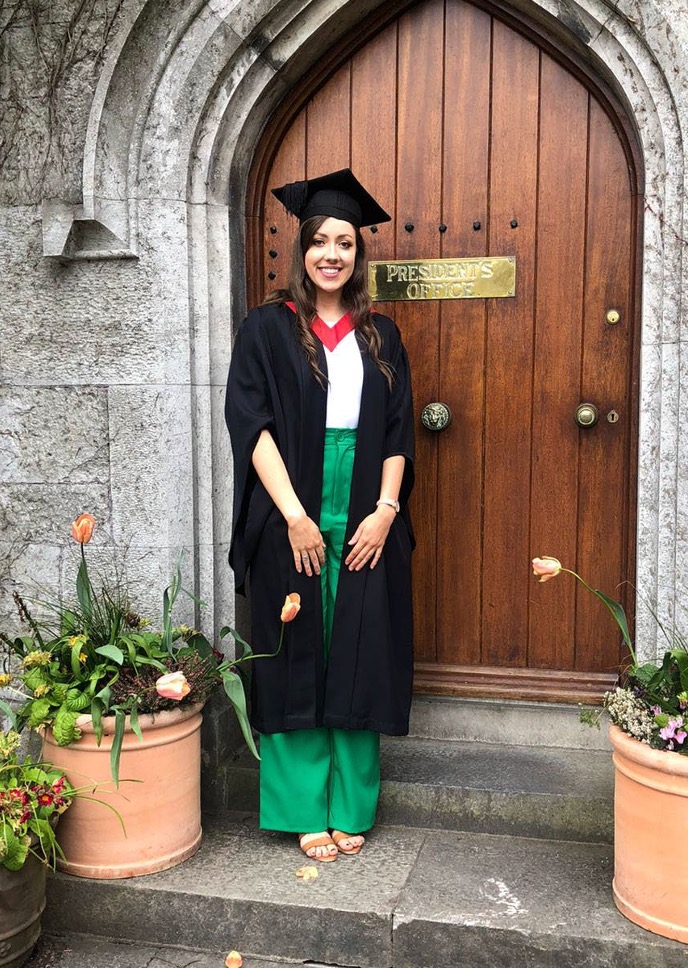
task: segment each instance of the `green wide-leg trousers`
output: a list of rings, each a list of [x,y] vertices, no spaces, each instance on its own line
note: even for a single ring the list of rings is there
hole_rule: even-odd
[[[370,829],[374,823],[379,793],[379,734],[374,731],[317,728],[262,735],[260,741],[260,828],[302,833],[333,829],[355,834]],[[329,650],[338,579],[342,560],[355,449],[356,430],[326,429],[320,527],[326,547],[324,565],[321,570],[321,581],[325,656]]]

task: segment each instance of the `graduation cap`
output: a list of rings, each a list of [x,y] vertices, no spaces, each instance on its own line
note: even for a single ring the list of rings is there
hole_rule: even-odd
[[[272,190],[272,194],[280,201],[288,212],[298,218],[300,223],[313,216],[330,216],[347,221],[358,228],[374,224],[391,221],[391,217],[386,213],[355,177],[350,169],[347,168],[312,179],[290,183]]]

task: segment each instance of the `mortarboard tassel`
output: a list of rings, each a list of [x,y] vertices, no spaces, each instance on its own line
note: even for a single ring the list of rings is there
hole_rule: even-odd
[[[281,201],[288,214],[293,215],[299,218],[300,214],[306,203],[308,196],[308,181],[298,181],[284,186],[281,193]]]

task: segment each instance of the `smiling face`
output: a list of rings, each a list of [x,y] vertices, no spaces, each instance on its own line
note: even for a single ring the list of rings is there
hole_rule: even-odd
[[[354,227],[348,222],[329,216],[315,232],[305,253],[304,260],[306,273],[318,292],[325,294],[334,294],[340,291],[351,277],[354,270],[356,255],[356,235]]]

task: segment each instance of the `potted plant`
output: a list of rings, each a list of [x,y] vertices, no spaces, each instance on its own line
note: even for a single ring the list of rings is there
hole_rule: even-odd
[[[223,628],[221,636],[232,634],[242,650],[240,657],[226,661],[201,633],[172,622],[173,607],[182,586],[179,566],[163,596],[162,624],[157,632],[133,610],[125,589],[92,585],[84,547],[91,541],[96,519],[84,513],[72,525],[72,538],[80,544],[81,559],[76,582],[76,599],[68,604],[41,603],[51,618],[37,621],[19,594],[14,597],[27,634],[13,638],[1,636],[13,659],[23,701],[17,712],[19,725],[42,731],[46,758],[63,769],[76,785],[97,784],[116,811],[101,811],[83,797],[72,810],[62,834],[64,856],[57,860],[61,870],[87,877],[118,878],[162,870],[179,863],[197,851],[201,841],[200,794],[200,730],[203,704],[211,691],[220,682],[233,705],[249,748],[258,756],[249,725],[240,665],[259,658],[232,628]]]
[[[688,826],[688,644],[678,633],[667,630],[655,614],[668,646],[660,662],[639,663],[629,635],[627,619],[622,604],[588,585],[577,573],[563,567],[557,558],[547,557],[533,559],[533,571],[543,583],[564,572],[571,575],[607,607],[621,633],[631,659],[617,688],[605,694],[603,704],[611,718],[610,730],[615,776],[614,876],[612,893],[618,910],[632,921],[659,935],[688,943],[688,840],[682,833]]]
[[[54,829],[58,818],[73,802],[78,793],[59,769],[28,756],[20,760],[18,754],[20,735],[14,728],[0,734],[0,936],[3,942],[1,953],[3,968],[18,968],[27,961],[40,933],[40,920],[45,904],[46,869],[53,866],[62,853]],[[8,676],[2,676],[2,685],[7,685]]]

